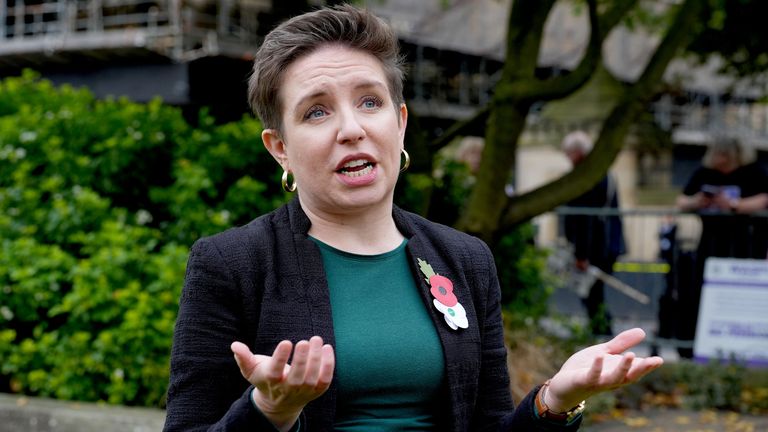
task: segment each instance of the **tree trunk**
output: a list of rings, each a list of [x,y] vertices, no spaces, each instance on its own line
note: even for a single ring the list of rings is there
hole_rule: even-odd
[[[484,148],[480,167],[477,174],[475,186],[463,211],[457,227],[466,232],[476,235],[490,242],[490,236],[498,230],[499,218],[505,207],[508,199],[505,193],[505,187],[510,178],[511,170],[515,163],[517,142],[525,127],[525,119],[530,106],[505,104],[497,107],[491,111],[486,131],[486,143]]]
[[[504,189],[510,175],[510,169],[514,166],[518,139],[523,130],[530,102],[519,100],[512,91],[514,83],[534,79],[539,49],[545,21],[555,0],[516,0],[510,10],[508,30],[507,56],[500,80],[496,87],[486,128],[485,144],[476,183],[457,224],[457,228],[485,239],[497,230],[499,220],[507,200]]]

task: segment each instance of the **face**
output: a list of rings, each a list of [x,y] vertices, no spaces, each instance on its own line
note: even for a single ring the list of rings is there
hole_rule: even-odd
[[[292,172],[298,186],[300,200],[305,210],[313,213],[336,214],[391,208],[394,187],[398,177],[407,117],[405,105],[395,106],[390,96],[386,78],[379,60],[367,53],[340,46],[326,46],[298,59],[286,69],[279,92],[282,108],[282,134],[270,128],[261,133],[265,146],[285,170]]]
[[[729,153],[723,151],[719,151],[713,153],[711,161],[712,168],[725,174],[727,174],[735,170],[738,166],[737,162],[733,159]]]
[[[467,164],[469,168],[471,173],[477,173],[479,169],[482,158],[482,153],[483,149],[482,145],[478,144],[471,144],[473,145],[468,145],[460,155],[459,159]]]
[[[564,152],[565,154],[574,166],[580,163],[585,157],[584,153],[581,149],[574,147],[570,147],[572,148],[567,148]]]

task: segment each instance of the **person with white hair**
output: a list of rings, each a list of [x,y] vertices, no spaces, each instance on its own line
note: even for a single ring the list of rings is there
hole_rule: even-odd
[[[586,132],[579,130],[577,130],[566,135],[563,139],[561,146],[563,151],[572,163],[574,166],[581,162],[591,151],[593,146],[592,140]]]
[[[608,274],[612,273],[613,266],[619,256],[626,252],[621,218],[617,215],[594,215],[572,214],[564,217],[563,223],[566,238],[573,245],[576,268],[581,271],[587,271],[590,266],[594,266]],[[590,328],[593,334],[598,336],[611,335],[612,318],[605,303],[604,284],[598,278],[590,288],[586,296],[582,301],[588,313]],[[606,175],[588,191],[567,203],[567,207],[619,209],[619,198],[616,182],[610,175]],[[593,141],[585,131],[577,130],[566,135],[562,141],[561,148],[574,167],[582,162],[593,148]]]

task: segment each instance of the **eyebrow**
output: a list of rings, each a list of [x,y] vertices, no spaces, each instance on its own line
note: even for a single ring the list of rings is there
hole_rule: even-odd
[[[294,112],[298,114],[299,107],[305,105],[308,100],[312,100],[324,96],[330,92],[323,85],[321,88],[300,98],[294,108]],[[370,80],[366,79],[355,84],[353,88],[354,90],[369,89],[380,89],[387,90],[387,86],[382,82],[378,80]]]

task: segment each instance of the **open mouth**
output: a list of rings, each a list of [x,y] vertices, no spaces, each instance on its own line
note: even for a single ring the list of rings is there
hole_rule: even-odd
[[[344,175],[351,177],[359,177],[364,176],[371,173],[375,165],[374,163],[364,159],[359,159],[346,162],[337,172]]]

